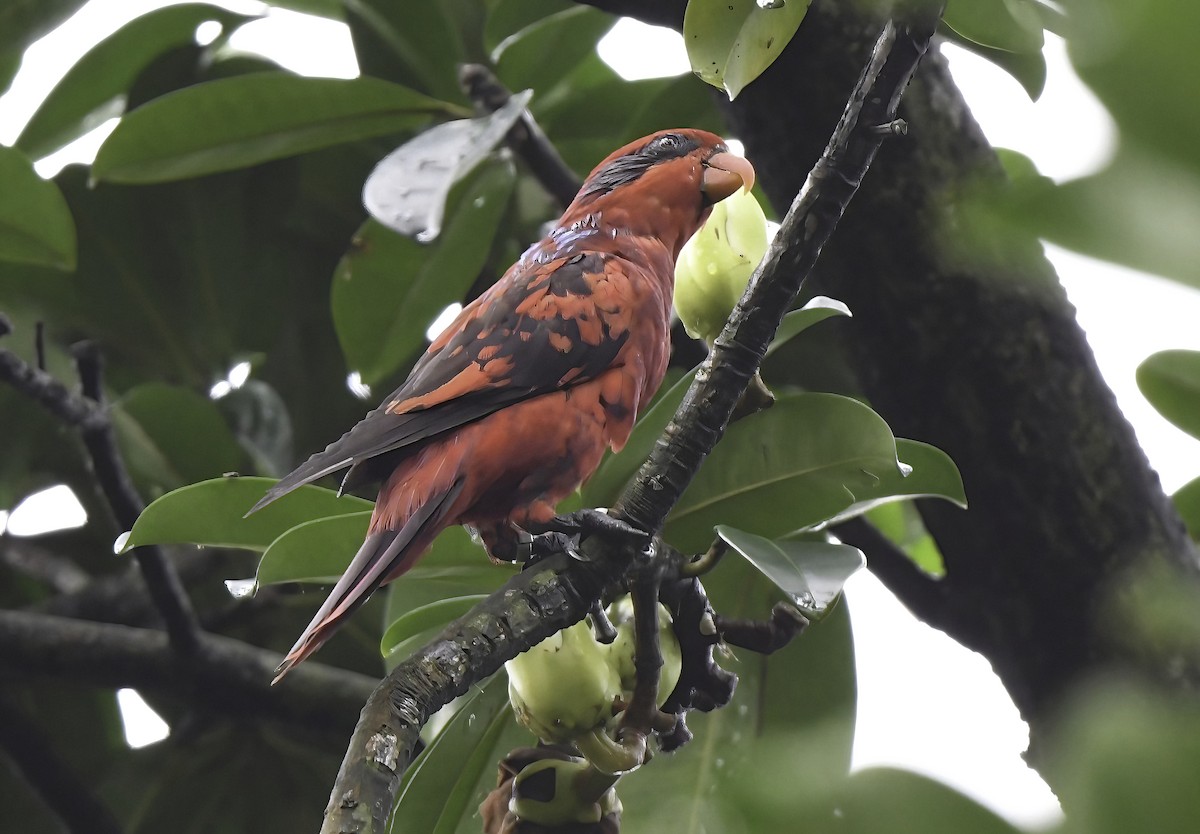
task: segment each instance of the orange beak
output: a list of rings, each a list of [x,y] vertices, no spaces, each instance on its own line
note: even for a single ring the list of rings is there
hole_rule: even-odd
[[[752,188],[755,181],[755,172],[750,162],[746,159],[727,152],[722,152],[714,155],[703,163],[704,169],[701,190],[711,204],[727,198],[741,188],[748,192]]]

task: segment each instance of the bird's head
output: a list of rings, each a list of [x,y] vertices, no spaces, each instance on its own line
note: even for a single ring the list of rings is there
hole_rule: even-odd
[[[754,169],[747,160],[731,153],[721,137],[699,129],[675,129],[660,131],[630,143],[612,153],[593,170],[560,221],[561,226],[592,220],[604,228],[625,234],[658,238],[669,248],[673,258],[705,220],[712,205],[742,188],[749,190],[754,182]]]

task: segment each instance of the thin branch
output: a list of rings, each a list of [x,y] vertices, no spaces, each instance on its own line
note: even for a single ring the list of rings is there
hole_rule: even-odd
[[[8,698],[0,695],[0,748],[5,752],[28,783],[43,801],[48,810],[59,819],[71,834],[121,834],[122,830],[112,812],[93,795],[89,784],[83,781],[71,766],[58,756],[51,741],[28,715]]]
[[[83,390],[83,397],[77,396],[50,375],[30,365],[10,351],[0,349],[0,378],[36,401],[61,420],[79,429],[90,456],[97,481],[121,529],[130,530],[145,506],[132,483],[117,446],[111,422],[103,406],[102,359],[93,343],[80,343],[74,350]],[[194,652],[198,645],[199,626],[189,599],[173,567],[157,546],[137,548],[134,553],[152,597],[162,616],[173,645],[182,653]]]
[[[92,577],[71,560],[58,555],[32,542],[7,536],[0,536],[0,565],[30,578],[59,594],[72,594],[80,592],[92,582]]]
[[[377,681],[364,675],[311,662],[290,675],[286,686],[271,687],[269,683],[282,656],[223,636],[199,633],[197,653],[181,658],[162,631],[81,621],[28,612],[0,610],[0,669],[24,675],[44,675],[115,688],[129,687],[175,694],[218,711],[238,716],[252,714],[277,718],[311,728],[336,732],[348,730],[346,717],[357,710],[375,687]]]
[[[837,525],[830,530],[840,540],[859,549],[867,556],[867,568],[913,612],[931,625],[940,628],[942,619],[953,597],[947,580],[937,580],[923,572],[907,555],[876,528],[861,518],[853,518]]]
[[[656,532],[712,446],[716,443],[778,326],[870,164],[884,137],[872,127],[892,122],[901,95],[931,39],[941,10],[939,4],[921,10],[908,25],[887,24],[826,150],[790,209],[780,232],[666,433],[617,505],[627,521],[642,529]],[[468,614],[448,626],[432,642],[389,674],[365,705],[331,794],[322,832],[328,834],[383,831],[403,772],[411,761],[418,734],[427,716],[519,653],[558,630],[580,620],[607,584],[621,580],[634,560],[596,536],[584,543],[585,560],[573,560],[560,553],[517,575]]]
[[[570,204],[582,185],[576,174],[566,163],[527,110],[506,135],[506,143],[528,166],[546,190],[564,207]],[[459,69],[459,82],[464,91],[480,111],[487,113],[495,112],[507,103],[512,94],[487,67],[477,64],[464,64]]]

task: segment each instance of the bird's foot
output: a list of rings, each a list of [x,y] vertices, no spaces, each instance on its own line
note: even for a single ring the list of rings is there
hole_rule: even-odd
[[[586,508],[555,516],[542,526],[544,530],[565,533],[572,533],[585,537],[594,533],[622,541],[640,544],[648,544],[651,538],[649,534],[600,509]]]
[[[561,531],[548,531],[538,534],[527,534],[521,535],[518,547],[518,554],[515,560],[521,562],[527,567],[548,556],[558,553],[566,553],[575,559],[584,560],[579,550],[580,538],[578,534],[571,535]]]

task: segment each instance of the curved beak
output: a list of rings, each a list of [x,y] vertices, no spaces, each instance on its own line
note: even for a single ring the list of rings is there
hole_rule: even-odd
[[[715,203],[728,197],[741,188],[748,192],[752,188],[755,181],[755,172],[750,162],[744,158],[725,151],[715,154],[703,163],[704,170],[700,189],[710,203]]]

